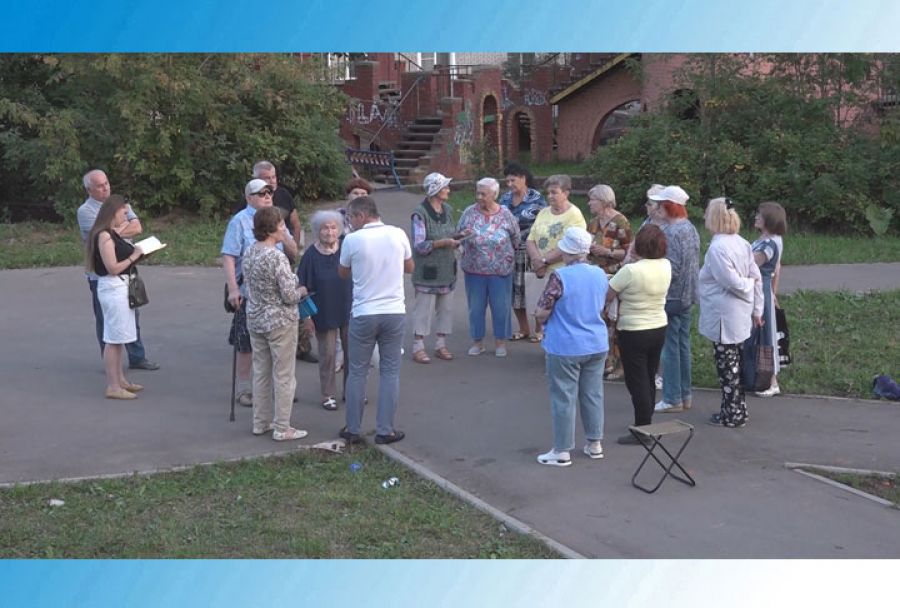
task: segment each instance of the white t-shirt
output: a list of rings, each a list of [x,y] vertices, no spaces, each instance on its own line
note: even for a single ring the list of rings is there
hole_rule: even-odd
[[[340,265],[351,268],[353,287],[353,300],[351,312],[353,317],[381,314],[405,314],[404,289],[404,261],[413,257],[408,237],[404,231],[398,227],[386,225],[379,221],[370,223],[346,236],[341,247]]]

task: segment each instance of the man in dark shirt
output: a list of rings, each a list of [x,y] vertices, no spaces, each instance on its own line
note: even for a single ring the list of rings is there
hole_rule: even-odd
[[[278,185],[277,174],[275,167],[271,162],[264,160],[256,162],[253,168],[253,177],[264,181],[274,190],[273,205],[281,210],[285,216],[285,220],[298,246],[298,250],[302,252],[303,230],[296,209],[293,198],[289,190]]]

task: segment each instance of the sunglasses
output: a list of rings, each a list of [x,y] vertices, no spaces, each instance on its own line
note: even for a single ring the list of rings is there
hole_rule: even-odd
[[[256,196],[261,196],[259,197],[271,196],[273,195],[273,191],[269,189],[264,189],[260,191],[251,195]]]
[[[726,209],[730,210],[734,208],[734,204],[732,200],[731,199],[726,197],[724,201],[724,202]]]

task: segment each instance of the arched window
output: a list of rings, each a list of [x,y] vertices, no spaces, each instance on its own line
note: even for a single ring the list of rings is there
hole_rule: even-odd
[[[632,120],[641,110],[641,105],[639,100],[634,100],[625,103],[612,110],[602,122],[598,126],[593,137],[592,148],[595,149],[601,145],[605,145],[614,141],[623,135],[627,130]]]

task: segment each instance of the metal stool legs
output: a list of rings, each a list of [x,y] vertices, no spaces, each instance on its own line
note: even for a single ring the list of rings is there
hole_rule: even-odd
[[[632,485],[645,492],[651,494],[659,489],[667,477],[671,477],[691,487],[696,485],[695,481],[679,462],[678,460],[693,437],[694,427],[681,421],[670,421],[656,425],[648,425],[641,427],[630,426],[629,430],[647,452],[632,478]],[[664,471],[662,476],[653,488],[639,484],[636,479],[650,458],[656,461]],[[687,431],[687,437],[674,455],[664,446],[661,440],[663,436]],[[664,453],[668,460],[668,465],[654,453],[657,447]],[[682,474],[675,473],[675,468]]]

